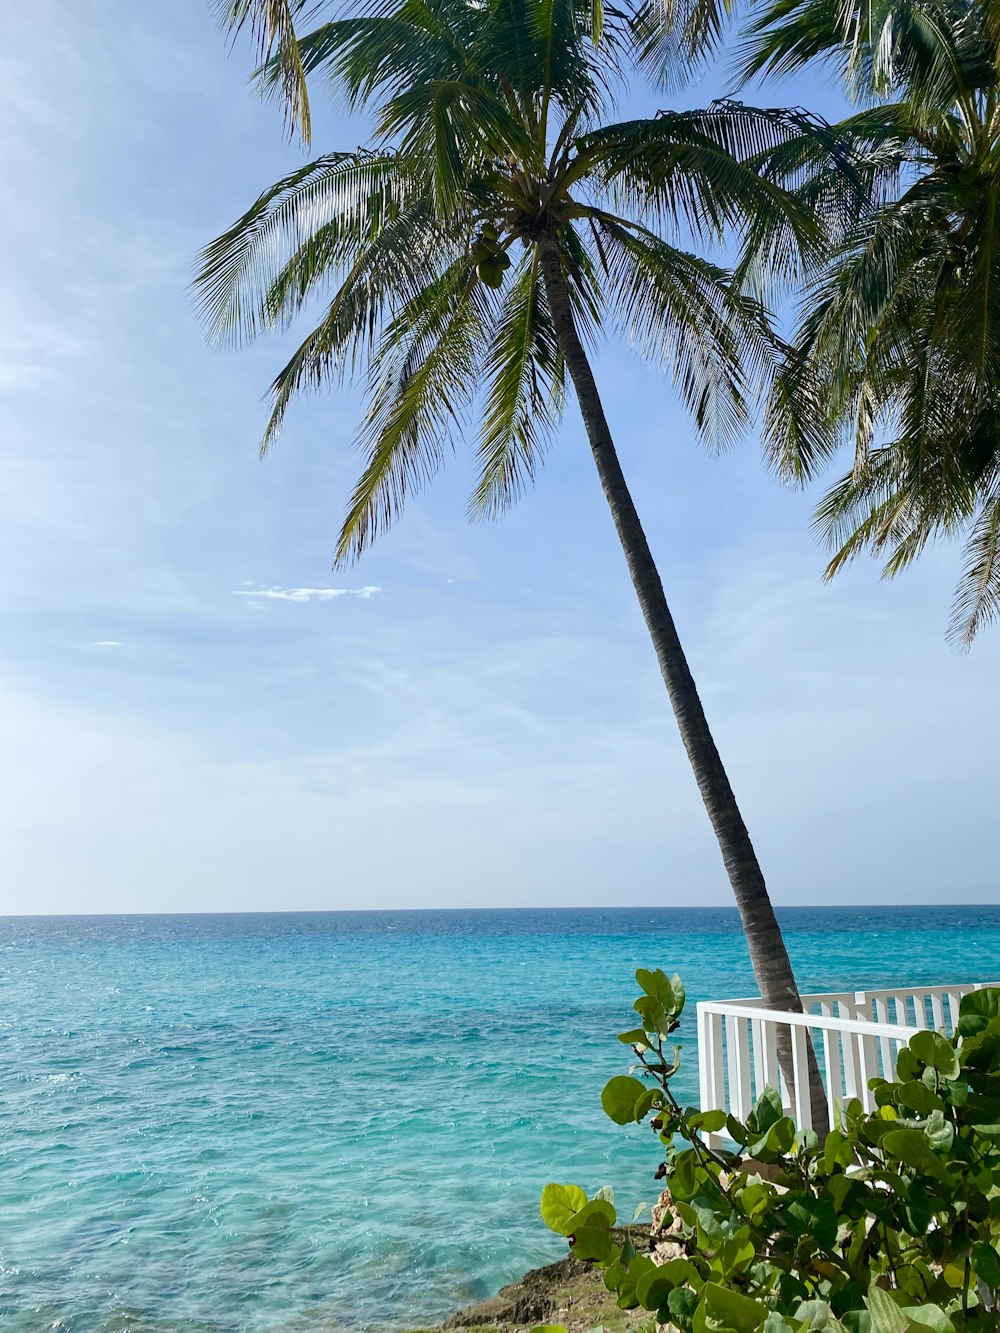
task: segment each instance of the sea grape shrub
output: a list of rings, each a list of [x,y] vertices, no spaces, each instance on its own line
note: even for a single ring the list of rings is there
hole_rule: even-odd
[[[540,1213],[549,1227],[570,1240],[574,1253],[603,1267],[605,1283],[622,1308],[641,1307],[683,1333],[965,1333],[1000,1329],[997,1295],[1000,1282],[1000,989],[974,992],[963,999],[955,1038],[919,1031],[897,1055],[897,1082],[871,1080],[876,1109],[869,1114],[856,1098],[843,1105],[836,1126],[821,1144],[813,1130],[798,1130],[773,1089],[766,1089],[745,1122],[721,1111],[681,1107],[670,1087],[681,1057],[672,1042],[685,1002],[680,978],[640,969],[635,975],[642,993],[634,1004],[642,1025],[619,1035],[638,1060],[627,1075],[612,1078],[601,1095],[605,1112],[619,1125],[649,1120],[666,1152],[662,1172],[676,1218],[669,1235],[673,1257],[659,1264],[633,1244],[630,1231],[612,1232],[617,1217],[608,1189],[590,1200],[578,1186],[549,1184],[543,1193]],[[703,1136],[726,1131],[732,1149],[711,1148]]]

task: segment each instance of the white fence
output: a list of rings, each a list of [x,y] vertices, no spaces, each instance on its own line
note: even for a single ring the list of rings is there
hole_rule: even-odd
[[[826,1130],[834,1124],[834,1107],[840,1102],[857,1096],[869,1111],[875,1107],[868,1080],[877,1077],[893,1080],[897,1052],[918,1029],[952,1031],[957,1021],[961,996],[993,983],[978,983],[958,986],[906,988],[802,996],[804,1014],[764,1009],[758,999],[698,1003],[697,1008],[701,1108],[705,1110],[721,1108],[743,1121],[766,1085],[779,1089],[784,1105],[799,1126]],[[808,1091],[807,1059],[810,1033],[826,1091],[829,1124],[814,1126]],[[778,1030],[786,1029],[791,1050],[794,1092],[792,1097],[778,1063]]]

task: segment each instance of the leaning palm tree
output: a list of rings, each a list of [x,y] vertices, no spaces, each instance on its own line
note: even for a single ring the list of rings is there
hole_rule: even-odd
[[[864,549],[884,557],[888,576],[905,568],[938,536],[966,536],[966,563],[954,604],[951,635],[967,646],[982,626],[1000,613],[1000,7],[994,0],[878,0],[831,5],[825,0],[781,0],[756,17],[750,32],[745,74],[790,71],[819,58],[835,63],[861,109],[839,127],[866,163],[875,187],[872,206],[859,215],[828,267],[805,292],[802,319],[769,406],[769,434],[778,469],[791,480],[804,481],[845,444],[853,448],[853,466],[821,502],[816,522],[833,547],[830,575]]]
[[[585,0],[389,0],[371,11],[325,23],[297,42],[304,71],[323,71],[352,106],[374,114],[374,141],[361,151],[326,154],[279,181],[204,252],[197,283],[206,320],[216,338],[234,340],[284,326],[319,292],[329,293],[322,317],[275,379],[263,449],[273,442],[295,395],[355,374],[368,390],[360,441],[365,460],[338,540],[337,562],[355,560],[439,466],[448,440],[467,437],[470,414],[479,418],[474,515],[498,514],[531,482],[560,419],[569,382],[574,390],[597,469],[681,733],[734,890],[762,997],[769,1007],[798,1010],[799,995],[762,872],[718,751],[616,451],[588,351],[607,328],[619,329],[647,358],[671,371],[700,436],[724,444],[744,428],[754,383],[771,365],[773,342],[763,307],[746,285],[789,274],[820,240],[813,210],[785,186],[815,154],[816,126],[801,113],[753,109],[732,102],[616,123],[603,119],[614,92],[635,59],[659,60],[664,52],[648,11],[602,8]],[[713,245],[733,236],[741,281],[680,243],[684,237]],[[264,76],[281,78],[279,61]]]

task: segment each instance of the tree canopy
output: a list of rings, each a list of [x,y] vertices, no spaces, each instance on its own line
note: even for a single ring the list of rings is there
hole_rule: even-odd
[[[470,412],[478,413],[478,480],[471,504],[477,515],[499,511],[532,479],[561,414],[566,378],[540,269],[539,243],[556,244],[585,340],[613,328],[672,375],[702,437],[714,443],[730,441],[747,423],[756,386],[773,364],[774,345],[761,299],[776,278],[786,278],[823,247],[807,170],[825,152],[822,126],[800,111],[756,109],[732,102],[619,122],[607,118],[624,80],[641,67],[661,71],[667,54],[651,8],[604,10],[587,0],[392,0],[322,23],[295,43],[304,75],[325,74],[353,106],[374,112],[374,139],[361,150],[325,154],[276,183],[204,253],[197,285],[212,334],[233,341],[287,325],[319,292],[329,296],[323,315],[275,379],[264,447],[275,438],[294,395],[353,374],[365,384],[368,408],[358,437],[366,460],[337,546],[340,559],[357,555],[439,465],[449,442],[466,436]],[[735,275],[689,246],[717,246],[728,235],[739,251]],[[287,75],[279,56],[264,69],[264,80],[284,90]]]
[[[871,200],[802,297],[802,320],[769,405],[770,444],[780,473],[802,482],[846,443],[853,447],[852,469],[827,493],[817,512],[817,526],[834,547],[831,574],[865,548],[884,557],[889,575],[904,569],[936,536],[966,536],[966,559],[950,629],[955,639],[966,644],[1000,611],[1000,33],[990,6],[954,0],[891,0],[835,7],[824,0],[781,0],[759,15],[750,27],[743,74],[783,73],[821,58],[837,68],[861,109],[836,128],[866,166]]]

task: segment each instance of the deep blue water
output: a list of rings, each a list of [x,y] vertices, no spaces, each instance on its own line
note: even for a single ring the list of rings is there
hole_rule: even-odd
[[[599,1088],[628,1062],[613,1034],[629,1023],[636,965],[681,971],[693,1000],[755,993],[735,910],[609,909],[0,919],[0,1322],[13,1333],[50,1329],[86,1333],[254,1333],[414,1326],[488,1293],[561,1248],[537,1218],[537,1196],[548,1179],[615,1186],[622,1213],[654,1196],[655,1139],[610,1125],[599,1108]],[[1000,906],[789,910],[779,913],[803,991],[996,979],[1000,974]],[[687,1092],[696,1098],[693,1007],[687,1034]]]

